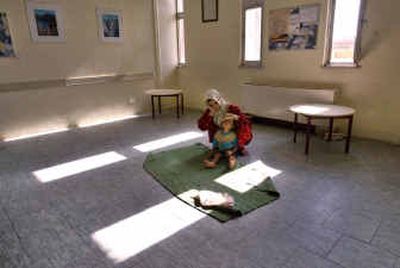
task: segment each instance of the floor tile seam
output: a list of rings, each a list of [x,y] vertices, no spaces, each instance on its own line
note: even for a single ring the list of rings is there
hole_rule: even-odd
[[[23,255],[30,261],[34,260],[27,250],[24,246],[24,243],[22,242],[22,238],[18,232],[15,225],[14,221],[12,221],[12,220],[7,210],[8,209],[1,207],[3,208],[1,208],[4,214],[5,214],[8,221],[12,230],[16,237],[18,241],[19,246],[22,251]],[[57,268],[51,259],[47,256],[46,255],[46,260],[50,263],[53,268]]]
[[[368,244],[373,245],[372,243],[376,236],[382,225],[384,220],[383,219],[381,216],[378,224],[378,225],[375,230],[371,238],[368,242]]]
[[[390,255],[395,258],[395,259],[400,258],[400,255],[395,254],[391,251],[387,249],[371,243],[368,241],[363,240],[353,236],[344,234],[343,236],[356,241],[360,243],[368,246],[373,248],[373,249],[381,251],[389,255]]]
[[[92,250],[92,246],[85,238],[83,233],[90,235],[88,234],[90,233],[86,233],[83,229],[82,232],[76,229],[80,227],[74,227],[68,219],[69,218],[61,213],[57,213],[57,217],[58,215],[62,221],[66,223],[70,230],[78,237],[79,241],[89,248],[92,254],[101,260],[101,258],[105,256],[106,255],[100,255],[100,253],[94,250]],[[107,263],[107,267],[111,267],[108,265]]]

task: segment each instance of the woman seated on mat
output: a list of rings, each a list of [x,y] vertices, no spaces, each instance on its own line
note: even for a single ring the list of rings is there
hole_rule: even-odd
[[[215,134],[222,126],[222,122],[227,115],[231,116],[234,120],[235,130],[237,138],[237,150],[239,154],[243,155],[246,153],[245,146],[249,144],[253,137],[251,129],[251,123],[249,119],[242,113],[239,107],[231,104],[228,104],[217,90],[211,89],[206,92],[206,102],[207,108],[199,119],[198,124],[199,129],[204,131],[208,131],[209,139],[210,142],[213,143]]]

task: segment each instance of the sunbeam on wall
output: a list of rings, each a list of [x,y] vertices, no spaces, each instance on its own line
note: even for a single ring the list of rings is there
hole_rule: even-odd
[[[43,136],[57,133],[64,132],[70,130],[67,128],[59,128],[55,129],[49,130],[44,131],[32,132],[25,134],[13,136],[11,136],[4,138],[4,141],[7,142],[15,141],[20,140],[33,138]]]
[[[81,128],[86,128],[100,125],[109,124],[117,122],[123,121],[140,117],[140,115],[129,115],[125,116],[122,116],[114,118],[109,118],[99,119],[97,118],[93,120],[88,120],[79,124],[78,126]]]
[[[49,182],[91,170],[125,160],[126,157],[113,151],[105,153],[88,157],[73,161],[61,164],[47,168],[39,170],[33,172],[34,175],[40,182],[45,183]]]
[[[260,160],[253,163],[247,165],[241,168],[226,174],[216,179],[215,182],[225,186],[240,193],[244,193],[255,187],[259,185],[269,177],[271,178],[278,175],[283,171],[267,166]]]
[[[92,234],[92,238],[107,255],[111,259],[116,263],[123,262],[150,247],[173,235],[183,229],[205,217],[206,215],[176,198],[173,198],[160,204],[154,206],[135,215],[120,221],[112,225],[98,231]],[[191,190],[180,195],[181,199],[188,195],[192,195],[195,190]]]
[[[203,137],[204,134],[200,132],[185,132],[180,134],[156,140],[142,144],[134,146],[133,148],[141,152],[148,152],[173,145],[179,143],[198,138]]]

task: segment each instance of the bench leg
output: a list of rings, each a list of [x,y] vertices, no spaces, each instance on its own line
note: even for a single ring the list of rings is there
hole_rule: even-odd
[[[308,155],[309,153],[310,140],[311,130],[311,117],[307,117],[307,130],[306,137],[305,154]]]
[[[155,116],[155,112],[154,101],[154,96],[151,96],[151,100],[152,110],[152,117],[154,120]]]
[[[184,95],[182,94],[180,94],[181,102],[181,112],[183,116],[184,113]]]
[[[294,133],[293,142],[296,143],[297,141],[297,128],[298,118],[298,114],[296,113],[295,112],[294,117],[293,127]]]
[[[328,141],[332,141],[333,127],[334,120],[333,118],[329,118],[329,130],[328,137]]]
[[[179,98],[179,94],[177,94],[176,97],[176,107],[177,117],[179,120],[180,116],[180,111]]]
[[[350,148],[350,144],[352,132],[353,116],[350,116],[348,119],[348,130],[346,139],[345,152],[345,153],[349,153]]]

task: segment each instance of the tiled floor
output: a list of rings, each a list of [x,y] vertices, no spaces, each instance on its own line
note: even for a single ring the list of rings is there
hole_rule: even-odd
[[[400,147],[374,141],[354,140],[351,154],[345,156],[341,142],[328,143],[313,137],[310,157],[303,156],[304,137],[296,144],[292,144],[290,130],[254,124],[255,139],[249,148],[250,155],[240,159],[247,163],[258,160],[283,172],[273,179],[282,196],[279,200],[240,218],[222,224],[209,217],[203,218],[135,254],[124,253],[123,261],[115,257],[111,241],[108,247],[95,242],[92,235],[100,230],[153,209],[173,197],[143,170],[142,164],[146,154],[132,149],[135,145],[187,131],[196,131],[196,113],[192,113],[177,121],[171,114],[154,119],[140,118],[108,125],[76,130],[33,139],[0,144],[0,267],[44,268],[79,267],[200,268],[207,267],[268,268],[400,268]],[[125,160],[46,183],[38,181],[31,172],[106,152],[114,152],[124,156]],[[170,211],[163,211],[158,218],[147,220],[140,238],[134,239],[128,235],[127,248],[138,246],[146,239],[151,239],[167,225]],[[173,145],[181,146],[195,142],[207,142],[205,137]],[[129,227],[123,231],[129,232],[133,229]]]

